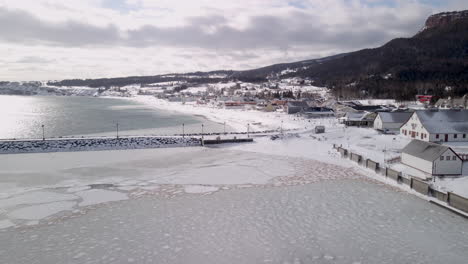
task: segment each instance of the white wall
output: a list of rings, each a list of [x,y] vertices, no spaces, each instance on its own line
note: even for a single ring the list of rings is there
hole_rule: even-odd
[[[439,138],[437,139],[435,134],[429,134],[420,121],[415,112],[411,117],[400,129],[400,134],[404,135],[403,130],[408,131],[406,137],[412,138],[411,131],[415,132],[419,135],[413,138],[424,141],[435,142],[445,142],[445,134],[439,134]],[[448,142],[468,142],[468,130],[464,133],[467,135],[463,139],[463,133],[458,134],[456,139],[454,134],[448,134]],[[421,138],[421,133],[424,133],[428,135],[427,138]]]
[[[382,124],[383,125],[380,115],[377,115],[376,119],[374,121],[374,129],[379,130],[383,130]]]
[[[457,134],[457,138],[455,138],[455,134],[448,134],[448,142],[468,142],[468,131],[464,134],[466,135],[464,139],[463,137],[463,133],[459,134]],[[436,135],[437,134],[432,134],[429,140],[432,142],[445,142],[445,134],[439,134],[439,138],[437,140]]]
[[[416,113],[413,113],[413,114],[409,120],[400,128],[400,134],[404,136],[406,136],[405,135],[403,131],[404,130],[408,131],[406,137],[411,138],[413,138],[411,132],[415,132],[416,134],[414,138],[419,140],[426,141],[430,141],[431,137],[431,136],[428,132],[423,126],[418,117]],[[427,135],[425,138],[421,138],[421,134],[423,134],[423,133]]]
[[[437,175],[458,175],[462,174],[462,160],[457,157],[454,152],[449,149],[441,156],[444,156],[444,160],[440,160],[440,158],[436,159],[434,162],[434,174]],[[453,156],[456,156],[456,160],[453,160]],[[447,160],[447,157],[450,157],[450,160]]]
[[[407,153],[402,153],[401,158],[401,162],[406,165],[417,169],[432,175],[432,169],[433,163],[430,161],[424,160],[414,156],[406,154]]]

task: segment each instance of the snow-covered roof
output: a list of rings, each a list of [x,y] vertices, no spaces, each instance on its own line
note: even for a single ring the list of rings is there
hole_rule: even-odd
[[[431,162],[437,159],[445,152],[450,148],[446,146],[441,145],[429,142],[422,141],[418,140],[412,140],[410,143],[403,148],[402,153],[403,153],[417,157]]]
[[[402,124],[406,122],[410,118],[413,113],[411,112],[379,112],[378,114],[380,117],[383,123],[400,123]]]
[[[421,110],[415,112],[423,125],[429,133],[450,134],[468,133],[468,110]]]
[[[366,117],[368,113],[366,112],[348,112],[346,115],[346,119],[349,121],[361,121]]]

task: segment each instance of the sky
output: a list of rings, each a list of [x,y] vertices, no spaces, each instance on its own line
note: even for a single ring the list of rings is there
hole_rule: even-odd
[[[468,9],[468,0],[217,0],[16,0],[0,0],[0,81],[57,80],[75,78],[96,78],[161,74],[177,72],[205,71],[224,69],[244,70],[278,63],[317,58],[367,48],[377,47],[396,37],[410,37],[421,30],[427,17],[435,13]]]

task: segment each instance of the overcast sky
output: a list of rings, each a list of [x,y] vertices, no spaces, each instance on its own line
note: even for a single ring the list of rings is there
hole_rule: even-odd
[[[276,63],[315,58],[371,47],[376,47],[396,37],[410,37],[423,27],[426,17],[437,12],[468,9],[468,0],[2,0],[0,1],[0,80],[37,80],[110,77],[136,75],[150,75],[174,72],[203,71],[222,69],[247,69]]]

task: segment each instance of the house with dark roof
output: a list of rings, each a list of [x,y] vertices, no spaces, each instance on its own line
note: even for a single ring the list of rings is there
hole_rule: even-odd
[[[381,131],[385,133],[389,133],[398,134],[400,130],[400,128],[404,123],[408,121],[412,114],[412,112],[378,112],[377,115],[376,119],[374,121],[374,129]]]
[[[408,121],[403,124],[400,129],[400,134],[415,139],[431,142],[468,142],[468,110],[459,109],[445,110],[432,109],[430,110],[423,110],[415,111],[408,120]]]
[[[434,143],[418,140],[412,140],[402,151],[401,162],[406,165],[432,175],[444,176],[457,175],[462,175],[462,167],[463,161],[450,147],[441,145]]]
[[[308,103],[305,101],[288,101],[286,105],[285,104],[285,109],[288,115],[289,114],[293,114],[300,113],[305,111],[310,107]]]
[[[372,127],[376,114],[363,111],[359,112],[349,112],[345,115],[343,123],[347,126],[369,127]]]
[[[440,108],[455,108],[468,109],[468,94],[467,94],[460,98],[446,98],[448,99],[443,98],[439,99],[435,104],[434,106]]]

